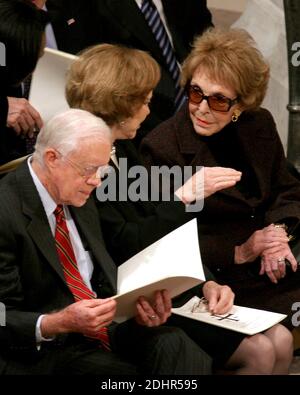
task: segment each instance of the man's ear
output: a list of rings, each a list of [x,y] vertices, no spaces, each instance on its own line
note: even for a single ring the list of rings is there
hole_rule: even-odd
[[[53,168],[57,167],[58,161],[60,159],[60,155],[59,154],[55,149],[51,148],[47,148],[44,153],[44,162],[48,168]]]

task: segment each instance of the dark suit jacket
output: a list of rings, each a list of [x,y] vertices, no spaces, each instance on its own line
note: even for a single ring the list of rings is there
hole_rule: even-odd
[[[8,104],[7,97],[5,96],[0,96],[0,165],[5,162],[6,153],[5,152],[4,142],[1,136],[5,133],[8,110]]]
[[[66,28],[60,28],[62,34],[58,36],[59,32],[58,27],[53,20],[54,29],[59,49],[68,50],[69,40],[72,36],[72,29],[77,29],[81,38],[77,40],[76,47],[94,43],[114,43],[136,48],[147,51],[152,55],[161,66],[162,77],[156,89],[151,105],[152,109],[151,114],[143,125],[137,139],[138,141],[145,132],[152,129],[162,121],[172,116],[174,109],[175,86],[171,76],[168,71],[164,58],[158,44],[143,15],[134,0],[90,0],[86,3],[82,0],[73,1],[61,0],[49,0],[46,5],[50,10],[56,8],[66,21],[70,15],[78,15],[76,23],[68,27],[66,22],[60,24]],[[206,0],[162,0],[163,8],[172,38],[177,59],[181,63],[189,53],[194,36],[199,34],[212,25],[212,18],[206,4]],[[85,19],[89,20],[87,25]]]
[[[35,335],[35,330],[37,319],[42,314],[61,309],[75,301],[66,283],[56,250],[55,244],[44,209],[28,169],[27,163],[23,163],[18,169],[1,180],[0,191],[0,300],[6,307],[6,326],[0,328],[0,373],[5,365],[4,360],[14,354],[19,358],[25,358],[37,354]],[[95,269],[92,280],[93,288],[100,297],[116,294],[116,267],[104,247],[101,230],[95,206],[91,199],[83,207],[70,209],[84,244],[87,245],[92,255]],[[65,341],[68,336],[58,336],[58,340]]]
[[[7,117],[8,111],[8,104],[7,97],[3,95],[4,96],[0,95],[0,130],[2,134],[2,132],[6,126]],[[0,162],[1,160],[2,154],[0,157]]]
[[[51,23],[59,50],[70,53],[76,54],[83,49],[91,45],[99,43],[99,29],[97,19],[94,10],[93,0],[86,1],[80,0],[49,0],[46,5],[51,19]]]
[[[8,112],[8,104],[7,97],[5,96],[0,96],[0,165],[6,161],[6,156],[4,144],[2,137],[6,129],[6,124]]]
[[[239,296],[244,296],[243,303],[249,302],[252,297],[252,302],[262,306],[267,298],[267,289],[270,288],[271,296],[275,286],[267,279],[263,284],[263,277],[257,275],[257,268],[255,264],[233,265],[234,247],[245,242],[254,231],[275,222],[287,222],[293,227],[300,222],[300,182],[288,173],[283,149],[272,117],[267,110],[260,109],[259,111],[243,113],[238,122],[227,126],[229,139],[236,137],[242,155],[247,166],[245,173],[250,172],[254,175],[258,191],[257,196],[247,198],[240,190],[238,186],[219,192],[205,199],[204,208],[198,215],[200,249],[203,261],[213,273],[219,281],[225,282],[233,286],[234,290],[241,288]],[[141,147],[141,154],[148,167],[152,165],[207,166],[220,166],[210,151],[204,139],[197,135],[194,130],[186,107],[177,113],[174,117],[163,123],[150,133],[143,141]],[[282,307],[285,313],[290,313],[291,299],[284,299]],[[291,280],[284,279],[277,288],[279,295],[281,284],[291,284]],[[300,287],[296,287],[297,291],[291,294],[296,299]],[[247,289],[253,288],[251,292],[244,292],[243,287]],[[294,275],[295,283],[299,280],[299,275]],[[264,293],[263,297],[258,290],[259,286]],[[273,304],[274,294],[268,302]],[[288,291],[292,291],[292,287],[287,286]]]
[[[7,115],[8,110],[8,106],[7,97],[5,96],[0,96],[0,125],[1,129],[6,125]]]

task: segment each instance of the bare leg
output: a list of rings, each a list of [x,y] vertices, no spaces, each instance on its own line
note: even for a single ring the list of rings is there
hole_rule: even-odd
[[[257,335],[250,336],[244,339],[228,361],[225,367],[226,369],[234,370],[233,374],[245,375],[250,374],[262,374],[267,375],[273,373],[276,357],[273,344],[269,338],[263,334],[255,334]]]
[[[273,374],[279,374],[284,375],[288,374],[293,355],[293,338],[291,332],[286,328],[282,325],[278,324],[266,331],[264,335],[268,337],[272,343],[275,351],[276,359],[275,364],[273,370]]]
[[[245,338],[226,364],[226,368],[235,369],[234,374],[288,374],[290,364],[291,364],[293,352],[293,338],[290,332],[282,325],[278,324],[263,333]]]

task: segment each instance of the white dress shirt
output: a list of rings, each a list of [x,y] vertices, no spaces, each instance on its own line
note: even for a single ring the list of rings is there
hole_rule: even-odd
[[[46,38],[46,47],[54,49],[58,49],[56,40],[52,25],[50,24],[52,23],[48,23],[45,30]],[[47,10],[46,5],[45,4],[43,8],[46,12]]]

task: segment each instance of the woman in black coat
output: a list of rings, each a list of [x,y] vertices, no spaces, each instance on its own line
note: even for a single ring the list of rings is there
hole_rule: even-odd
[[[265,95],[269,78],[269,67],[247,33],[239,30],[226,32],[211,30],[195,41],[193,50],[183,65],[182,82],[188,91],[188,104],[172,118],[159,126],[144,139],[141,151],[144,159],[149,167],[153,165],[180,166],[227,166],[242,172],[241,181],[231,188],[219,192],[206,199],[203,210],[198,213],[199,242],[203,261],[219,281],[229,284],[235,292],[237,304],[279,312],[289,315],[285,325],[292,327],[293,304],[300,300],[300,274],[296,260],[299,246],[293,246],[291,239],[299,236],[300,206],[300,182],[289,173],[285,156],[272,116],[268,111],[259,107]]]

